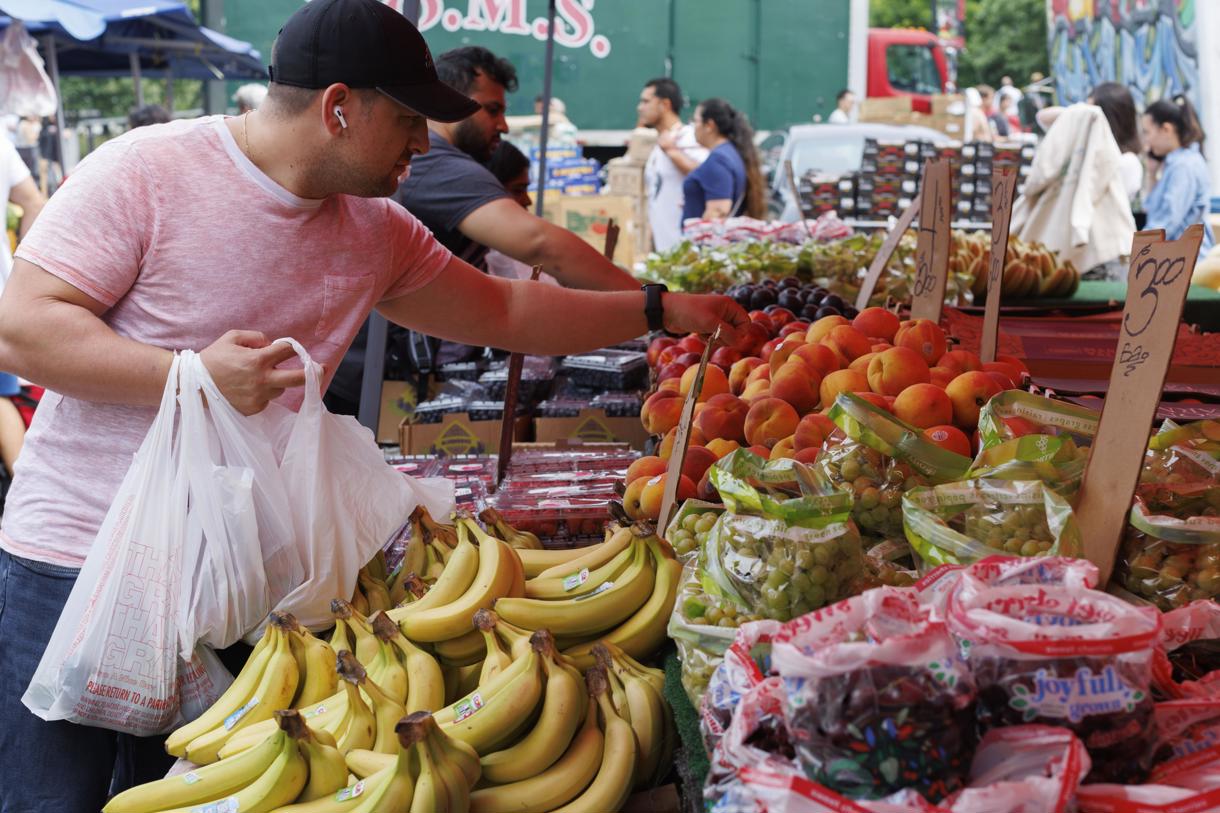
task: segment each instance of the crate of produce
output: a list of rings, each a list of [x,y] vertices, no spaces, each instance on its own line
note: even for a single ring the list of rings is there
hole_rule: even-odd
[[[562,368],[574,385],[600,390],[636,390],[645,387],[648,381],[648,364],[646,354],[639,352],[604,349],[592,353],[570,356],[563,361]]]

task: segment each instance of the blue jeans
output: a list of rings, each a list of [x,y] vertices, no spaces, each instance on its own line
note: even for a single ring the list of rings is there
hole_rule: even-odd
[[[23,559],[0,550],[0,813],[97,813],[111,793],[164,776],[174,760],[163,751],[164,737],[141,738],[63,721],[47,722],[38,718],[20,702],[59,618],[79,571]]]

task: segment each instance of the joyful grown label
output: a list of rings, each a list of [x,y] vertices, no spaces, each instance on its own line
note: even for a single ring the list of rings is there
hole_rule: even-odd
[[[1114,665],[1108,665],[1097,675],[1088,667],[1079,668],[1072,677],[1061,678],[1041,668],[1036,672],[1032,689],[1021,685],[1014,686],[1014,694],[1008,704],[1015,709],[1022,710],[1026,722],[1039,717],[1065,719],[1077,724],[1087,716],[1103,714],[1130,713],[1144,698],[1144,693],[1125,684]]]
[[[479,692],[475,692],[468,699],[460,701],[455,705],[455,722],[460,722],[468,718],[481,709],[484,705],[484,701]]]

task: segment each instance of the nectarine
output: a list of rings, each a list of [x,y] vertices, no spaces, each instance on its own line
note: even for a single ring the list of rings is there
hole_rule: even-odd
[[[649,478],[665,472],[668,463],[657,455],[640,457],[631,463],[627,470],[624,481],[629,484],[642,477]]]
[[[810,343],[819,343],[834,327],[850,324],[846,318],[841,316],[831,315],[818,320],[811,325],[806,335],[806,341]]]
[[[705,439],[722,438],[744,441],[744,426],[749,407],[745,401],[728,393],[722,393],[714,396],[705,403],[703,411],[694,423]]]
[[[813,447],[820,448],[828,436],[835,431],[836,426],[827,416],[817,413],[811,413],[802,417],[793,436],[795,450]]]
[[[915,384],[930,382],[930,375],[928,366],[920,354],[906,346],[898,346],[877,354],[868,365],[867,378],[872,391],[882,395],[897,396],[906,388]]]
[[[725,393],[729,393],[729,383],[726,373],[719,367],[709,364],[705,370],[702,387],[696,402],[705,402],[714,395]],[[683,397],[687,395],[693,386],[699,367],[693,366],[684,371],[681,381],[680,392]]]
[[[823,378],[820,389],[820,400],[822,407],[826,409],[833,405],[836,397],[843,392],[860,392],[869,390],[869,384],[866,375],[858,371],[851,369],[835,371]]]
[[[992,397],[1003,390],[988,373],[980,371],[971,371],[962,374],[953,379],[946,388],[946,392],[953,405],[954,423],[961,428],[973,430],[977,425],[980,410]]]
[[[894,404],[894,413],[900,420],[922,429],[951,422],[953,418],[953,404],[944,390],[930,383],[917,383],[907,388],[897,395]]]
[[[900,321],[896,315],[880,307],[869,307],[860,311],[852,321],[852,326],[868,337],[891,341],[898,329]]]
[[[934,366],[947,350],[947,341],[944,331],[934,322],[924,319],[902,322],[892,343],[896,346],[907,347],[916,351],[923,357],[928,366]]]
[[[925,437],[937,446],[966,457],[971,457],[971,442],[967,435],[955,426],[949,425],[936,425],[923,430]]]
[[[821,375],[798,358],[782,365],[772,376],[770,384],[771,396],[788,402],[800,414],[804,414],[816,408],[820,397]]]
[[[676,427],[680,419],[684,399],[680,394],[667,390],[659,390],[646,400],[641,409],[641,421],[646,431],[655,435],[663,434]]]
[[[750,446],[764,446],[768,449],[781,439],[793,435],[799,423],[799,417],[795,409],[787,402],[778,398],[770,397],[759,400],[752,404],[747,415],[745,425],[745,437]]]

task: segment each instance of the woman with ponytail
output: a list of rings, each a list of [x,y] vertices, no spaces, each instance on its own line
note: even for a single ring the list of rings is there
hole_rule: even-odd
[[[1147,169],[1145,207],[1147,214],[1145,229],[1164,229],[1168,240],[1178,239],[1188,226],[1199,223],[1204,225],[1206,231],[1200,253],[1205,255],[1215,240],[1207,221],[1210,205],[1210,178],[1207,165],[1201,151],[1205,136],[1192,105],[1185,97],[1178,96],[1171,100],[1162,99],[1148,106],[1142,118],[1143,141],[1147,149]]]
[[[758,154],[753,142],[753,131],[745,115],[723,99],[713,98],[704,101],[696,108],[693,119],[695,137],[699,144],[709,150],[708,158],[687,176],[683,185],[684,202],[683,221],[691,218],[718,219],[744,214],[761,220],[766,217],[765,182],[762,176]]]

